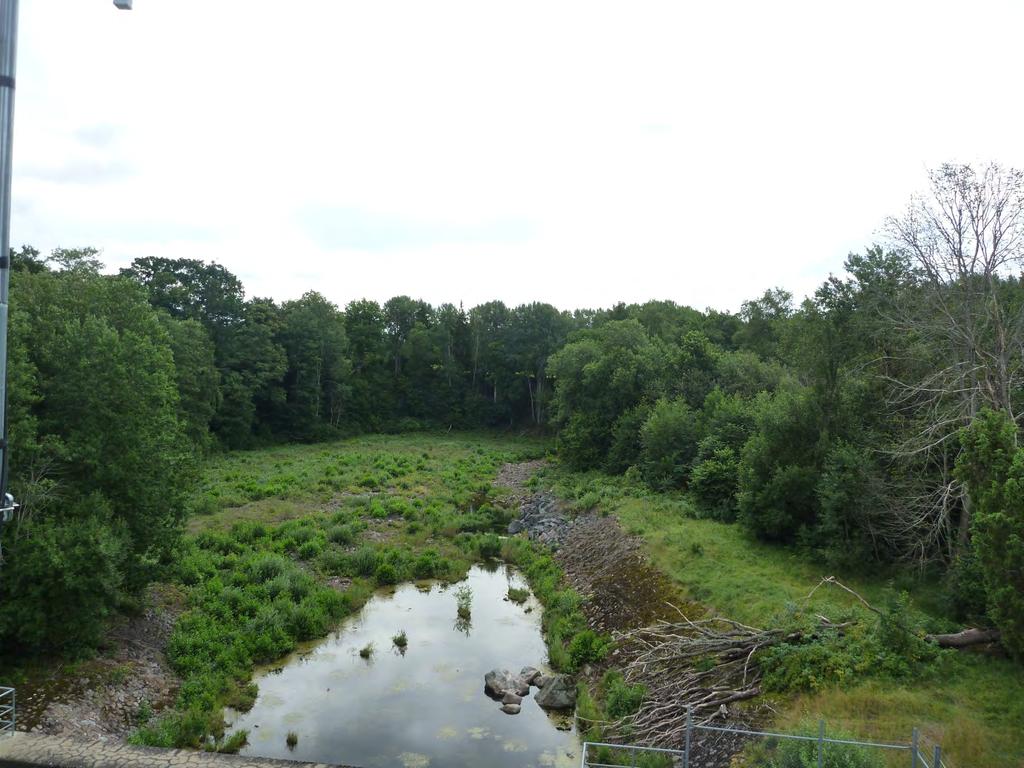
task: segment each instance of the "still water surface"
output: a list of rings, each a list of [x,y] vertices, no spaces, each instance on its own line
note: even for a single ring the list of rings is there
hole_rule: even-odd
[[[507,668],[516,673],[524,666],[542,667],[547,655],[540,628],[541,607],[533,596],[521,607],[504,599],[509,586],[526,587],[521,575],[504,566],[489,570],[475,565],[465,581],[453,585],[431,584],[404,585],[389,593],[379,593],[330,637],[301,649],[273,668],[256,673],[260,696],[249,714],[226,713],[234,729],[249,729],[249,743],[243,754],[379,768],[410,768],[476,766],[523,768],[530,766],[570,766],[578,763],[579,743],[569,718],[547,715],[530,696],[524,699],[520,715],[507,715],[483,691],[483,677],[492,667]],[[473,591],[472,618],[468,627],[456,619],[456,589],[467,584]],[[409,642],[404,654],[392,645],[392,637],[405,629]],[[375,651],[368,661],[359,656],[359,650],[371,642]],[[293,749],[285,743],[289,730],[299,737]]]

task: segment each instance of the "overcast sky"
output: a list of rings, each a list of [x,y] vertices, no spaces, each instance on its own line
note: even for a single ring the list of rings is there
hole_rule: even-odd
[[[548,301],[564,309],[661,298],[729,309],[777,284],[802,297],[841,265],[847,253],[873,243],[885,216],[899,212],[924,183],[926,168],[948,160],[1024,165],[1020,47],[1024,5],[1018,2],[593,2],[389,2],[385,0],[136,0],[133,12],[117,11],[108,0],[22,0],[16,119],[12,245],[99,247],[111,271],[145,255],[216,260],[241,277],[249,295],[288,299],[314,288],[336,302],[407,294],[433,302]]]

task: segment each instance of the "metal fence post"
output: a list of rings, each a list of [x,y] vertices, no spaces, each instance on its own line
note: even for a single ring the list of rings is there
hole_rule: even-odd
[[[935,745],[934,749],[934,753],[933,762],[932,768],[941,768],[941,748],[939,745]]]
[[[918,768],[919,763],[918,754],[919,732],[915,726],[912,731],[911,751],[912,757],[912,762],[911,764],[912,768]]]
[[[693,725],[692,722],[692,707],[688,705],[687,708],[687,715],[683,763],[683,768],[689,768],[691,742]]]
[[[817,762],[818,768],[823,768],[824,762],[824,744],[825,722],[822,718],[820,721],[819,719],[818,740],[818,747]]]

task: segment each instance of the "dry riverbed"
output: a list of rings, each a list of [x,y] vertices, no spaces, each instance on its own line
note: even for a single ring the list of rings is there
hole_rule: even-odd
[[[46,734],[106,740],[122,740],[147,716],[173,702],[180,681],[168,665],[164,651],[177,617],[183,610],[183,597],[175,587],[157,584],[150,587],[145,594],[143,611],[137,616],[120,618],[110,629],[105,647],[97,658],[75,663],[67,663],[34,671],[26,682],[17,686],[18,729]]]

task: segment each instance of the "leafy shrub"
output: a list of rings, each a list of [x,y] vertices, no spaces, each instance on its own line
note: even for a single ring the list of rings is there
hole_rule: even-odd
[[[528,589],[522,589],[510,587],[507,592],[507,596],[508,600],[516,604],[522,604],[526,602],[529,597],[530,593]]]
[[[287,559],[279,555],[270,553],[261,553],[253,558],[246,569],[246,574],[251,583],[265,583],[282,574],[292,566]]]
[[[208,734],[223,728],[223,720],[219,713],[206,712],[193,708],[182,711],[172,711],[164,713],[157,720],[151,720],[128,737],[129,744],[167,748],[198,748]]]
[[[820,765],[824,768],[885,768],[886,763],[879,751],[871,751],[866,748],[836,744],[826,744],[822,752],[822,761]],[[769,763],[770,768],[818,768],[818,744],[814,741],[785,739],[780,741]],[[833,738],[839,738],[834,734],[828,734]]]
[[[456,591],[457,614],[458,618],[468,621],[471,617],[471,610],[473,594],[472,589],[467,585],[462,585]]]
[[[607,717],[614,720],[630,715],[638,711],[646,694],[646,687],[640,684],[631,686],[625,683],[621,673],[616,670],[609,670],[602,680],[605,698],[605,710]]]
[[[728,522],[735,520],[735,513],[739,463],[733,450],[727,447],[722,447],[712,451],[708,457],[699,459],[695,464],[690,475],[689,486],[691,493],[708,517]]]
[[[412,572],[415,579],[427,579],[436,577],[444,574],[448,568],[448,562],[439,557],[436,551],[432,550],[428,550],[419,554],[412,563]]]
[[[300,558],[304,560],[311,560],[317,557],[322,551],[323,547],[323,543],[321,539],[312,539],[302,544],[298,549],[297,553]]]
[[[1017,425],[1004,412],[982,411],[969,428],[961,433],[963,450],[957,461],[956,475],[968,487],[974,506],[972,522],[972,544],[979,573],[984,584],[989,617],[1001,631],[1003,644],[1013,656],[1024,659],[1024,449],[1017,447]]]
[[[591,630],[587,629],[576,634],[569,643],[568,650],[571,664],[573,669],[578,669],[587,664],[601,661],[611,648],[611,642],[605,637]]]
[[[235,522],[231,528],[231,536],[237,541],[242,543],[251,545],[265,538],[270,534],[265,524],[259,522],[242,520]]]
[[[740,519],[760,538],[769,540],[792,541],[801,527],[814,527],[818,508],[817,486],[820,472],[818,408],[809,390],[780,390],[773,398],[760,398],[756,431],[742,449],[739,472],[738,511]]]
[[[97,496],[84,500],[80,508],[70,508],[65,518],[36,518],[21,524],[16,536],[6,535],[4,542],[6,560],[0,580],[0,637],[8,638],[8,643],[38,650],[44,648],[67,650],[93,648],[102,636],[107,617],[113,612],[125,589],[124,570],[129,553],[124,527],[109,523],[110,507]],[[198,570],[205,569],[208,563],[200,558],[190,564]],[[15,532],[14,526],[8,526],[6,534]]]
[[[643,426],[650,414],[651,408],[646,404],[641,404],[624,412],[615,422],[611,431],[611,444],[604,463],[605,470],[614,474],[620,474],[639,462],[642,448],[640,435]]]
[[[661,490],[684,487],[688,478],[691,464],[696,456],[700,433],[697,415],[683,400],[663,400],[657,403],[642,427],[640,437],[641,441],[640,468],[645,481],[654,489]]]
[[[351,560],[354,573],[356,575],[367,577],[373,576],[378,566],[379,557],[377,552],[373,547],[365,546],[358,549],[352,556]]]
[[[380,562],[374,572],[374,577],[378,585],[391,585],[396,584],[399,580],[399,575],[395,566],[389,562]]]
[[[330,528],[327,534],[328,540],[336,544],[346,546],[352,544],[356,537],[356,532],[351,524],[346,523],[334,525]]]
[[[480,557],[486,560],[491,560],[500,557],[502,548],[501,541],[497,535],[493,534],[478,537],[477,544],[477,549]]]

